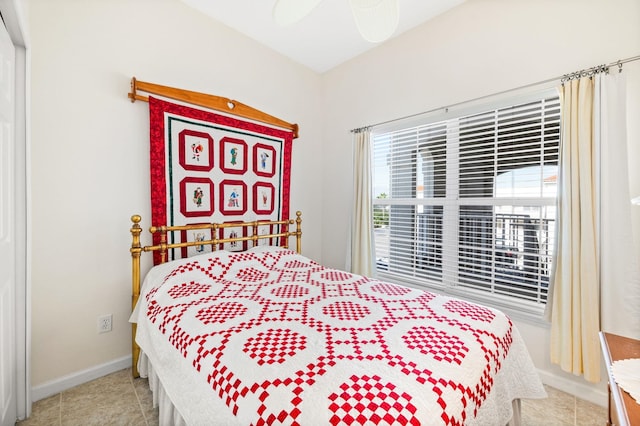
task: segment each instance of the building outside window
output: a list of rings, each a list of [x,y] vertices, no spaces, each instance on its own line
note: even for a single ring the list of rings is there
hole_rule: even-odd
[[[509,101],[497,107],[475,107],[469,112],[434,114],[408,126],[389,130],[375,129],[372,133],[374,157],[374,217],[377,271],[381,277],[388,276],[415,284],[485,297],[497,298],[511,306],[538,309],[546,303],[555,233],[560,125],[560,108],[558,96],[554,91],[545,91],[518,103]]]

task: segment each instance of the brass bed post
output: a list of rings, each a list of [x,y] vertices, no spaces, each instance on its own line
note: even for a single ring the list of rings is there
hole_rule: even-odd
[[[252,225],[252,241],[253,247],[256,247],[259,239],[258,236],[258,221],[254,221]]]
[[[301,211],[297,211],[296,214],[297,218],[296,219],[296,249],[297,253],[301,254],[301,235],[302,237],[301,224],[302,221],[301,216]]]
[[[132,236],[132,243],[130,251],[132,259],[132,310],[134,309],[138,300],[140,292],[140,258],[142,250],[140,242],[140,235],[142,230],[139,224],[142,216],[134,215],[130,218],[133,224],[130,231]],[[132,323],[132,373],[133,377],[139,377],[137,366],[140,350],[135,341],[137,327],[136,323]]]
[[[160,234],[160,239],[159,243],[160,249],[159,248],[160,256],[160,263],[165,263],[168,259],[167,236],[167,226],[162,226],[158,227],[150,227],[150,233],[154,233],[159,232]]]

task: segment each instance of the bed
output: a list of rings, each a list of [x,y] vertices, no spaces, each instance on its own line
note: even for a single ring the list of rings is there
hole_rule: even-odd
[[[241,233],[234,251],[223,249],[232,239],[218,237],[224,224],[197,225],[211,230],[211,240],[172,242],[170,232],[185,232],[185,227],[149,229],[161,238],[148,247],[140,245],[140,216],[132,216],[133,304],[133,374],[149,378],[155,402],[160,408],[160,425],[186,424],[191,425],[360,425],[364,424],[481,425],[519,424],[521,398],[545,398],[545,392],[516,326],[502,312],[469,302],[325,267],[301,254],[301,214],[294,220],[242,223],[248,231]],[[143,252],[159,252],[159,263],[151,268],[141,284],[140,257]],[[183,254],[186,248],[207,246],[210,250],[183,258],[168,260],[172,251]],[[295,238],[295,250],[288,248],[291,238]],[[262,227],[274,232],[259,232]]]

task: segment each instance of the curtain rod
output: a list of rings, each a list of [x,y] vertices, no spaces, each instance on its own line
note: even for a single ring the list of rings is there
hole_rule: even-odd
[[[358,133],[365,130],[368,130],[374,127],[427,114],[441,110],[446,110],[466,103],[473,102],[519,90],[542,84],[548,83],[559,79],[563,83],[572,79],[596,74],[600,72],[608,72],[610,67],[618,66],[619,72],[622,72],[622,65],[629,62],[640,60],[640,54],[629,58],[619,60],[608,64],[595,66],[587,69],[578,71],[560,76],[533,83],[496,93],[479,97],[474,99],[456,103],[422,112],[365,126],[350,130],[351,133]]]

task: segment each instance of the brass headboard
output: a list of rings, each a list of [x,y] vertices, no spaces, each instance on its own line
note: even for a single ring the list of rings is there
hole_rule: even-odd
[[[296,251],[301,254],[301,211],[296,211],[296,218],[278,221],[255,221],[249,222],[215,223],[175,226],[154,226],[149,228],[150,235],[158,235],[160,243],[142,247],[140,239],[142,231],[140,224],[142,217],[134,214],[131,218],[133,224],[130,230],[132,237],[132,244],[130,250],[132,261],[132,310],[137,303],[140,294],[141,278],[140,258],[142,252],[158,252],[160,256],[160,263],[166,263],[169,250],[197,246],[206,246],[211,245],[214,251],[222,244],[226,243],[251,241],[255,247],[260,239],[276,239],[281,242],[280,247],[288,248],[289,237],[296,237]],[[189,241],[174,243],[167,243],[167,236],[175,232],[189,231],[190,230],[211,230],[212,239],[207,240]],[[229,238],[216,238],[219,230],[232,227],[245,227],[251,230],[251,235]],[[136,324],[132,323],[132,372],[134,377],[140,376],[137,367],[140,350],[135,341],[136,331]],[[280,233],[259,234],[258,229],[263,226],[271,226],[280,225]],[[289,225],[295,224],[295,231],[289,231]]]

